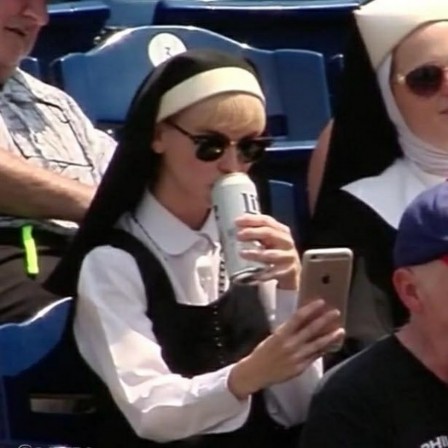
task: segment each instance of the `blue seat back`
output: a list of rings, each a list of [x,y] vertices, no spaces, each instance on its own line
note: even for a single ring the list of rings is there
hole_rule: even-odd
[[[0,327],[0,446],[9,443],[19,446],[21,441],[33,441],[37,447],[45,444],[79,446],[89,446],[94,425],[93,418],[86,404],[91,398],[91,374],[80,360],[74,347],[69,344],[65,344],[66,326],[72,299],[67,298],[47,307],[31,320],[21,324],[7,324]]]
[[[39,79],[43,78],[42,77],[42,73],[41,69],[40,62],[37,58],[33,57],[27,57],[22,60],[20,64],[20,68],[35,77]]]
[[[301,234],[299,215],[298,199],[295,185],[292,183],[279,180],[270,180],[269,185],[271,208],[271,214],[275,219],[289,227],[296,243],[298,245]]]
[[[269,51],[256,49],[238,43],[215,33],[191,27],[143,27],[121,31],[109,38],[99,47],[84,54],[73,54],[62,57],[53,63],[54,76],[60,86],[77,100],[91,119],[98,123],[122,123],[137,87],[154,66],[148,55],[148,44],[162,35],[175,36],[187,48],[211,48],[244,55],[255,63],[261,75],[267,98],[267,111],[271,127],[276,135],[284,135],[287,141],[315,139],[330,116],[324,61],[322,55],[313,52],[294,50]],[[167,44],[163,50],[170,54],[171,49],[168,36]]]
[[[336,54],[328,61],[327,66],[327,77],[329,81],[330,85],[330,90],[332,94],[332,109],[336,105],[337,99],[341,91],[341,80],[344,69],[344,54]]]
[[[153,25],[153,17],[156,5],[159,0],[104,0],[104,1],[110,9],[110,16],[107,22],[107,26],[114,27],[132,27],[148,25]]]
[[[102,0],[84,0],[83,1],[67,2],[61,2],[49,5],[49,24],[43,28],[33,49],[31,56],[37,57],[41,61],[44,75],[47,76],[48,66],[52,60],[65,54],[78,51],[83,52],[93,48],[95,38],[104,26],[110,14],[110,9]]]
[[[153,25],[191,25],[208,29],[218,32],[238,41],[245,42],[253,46],[270,49],[285,48],[293,48],[306,49],[322,53],[329,57],[344,50],[351,15],[353,10],[359,6],[360,0],[217,0],[213,1],[201,0],[160,0],[157,4],[153,20]]]

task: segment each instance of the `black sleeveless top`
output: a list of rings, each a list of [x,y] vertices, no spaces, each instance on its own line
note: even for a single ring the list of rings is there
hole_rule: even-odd
[[[117,229],[106,244],[127,251],[136,259],[145,288],[147,297],[151,298],[148,307],[148,318],[153,322],[153,330],[159,344],[162,348],[162,356],[172,372],[188,377],[213,371],[233,363],[248,355],[270,332],[266,315],[257,293],[257,286],[233,286],[214,303],[206,306],[192,306],[177,303],[174,291],[166,273],[160,262],[138,239],[126,232]],[[105,387],[100,387],[98,392],[101,397],[99,411],[101,417],[97,432],[98,440],[94,447],[115,448],[147,448],[161,446],[169,448],[216,448],[285,447],[297,445],[298,428],[286,429],[275,422],[267,412],[262,392],[254,394],[249,416],[245,424],[234,432],[202,435],[170,443],[160,444],[156,442],[139,438],[116,406]]]

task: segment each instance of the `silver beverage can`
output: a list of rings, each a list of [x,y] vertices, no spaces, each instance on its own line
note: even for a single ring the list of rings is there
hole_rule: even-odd
[[[231,173],[220,178],[214,185],[212,189],[212,200],[215,216],[217,223],[224,255],[226,268],[231,282],[246,284],[256,283],[256,276],[265,271],[268,266],[263,263],[247,260],[241,257],[240,250],[250,250],[263,248],[260,242],[254,241],[246,242],[238,241],[237,236],[238,229],[235,223],[235,219],[245,214],[260,214],[260,209],[257,191],[255,185],[249,177],[243,173]]]

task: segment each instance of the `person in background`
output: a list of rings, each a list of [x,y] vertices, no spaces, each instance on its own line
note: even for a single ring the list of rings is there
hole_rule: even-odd
[[[443,181],[448,177],[448,81],[445,58],[448,53],[448,3],[443,0],[374,0],[362,6],[354,13],[355,33],[350,50],[346,53],[344,80],[342,94],[334,118],[323,134],[309,173],[319,176],[319,168],[325,163],[324,174],[305,247],[350,247],[355,253],[354,273],[348,309],[347,338],[345,348],[335,360],[346,357],[391,332],[405,322],[407,311],[398,298],[391,283],[392,263],[392,250],[399,221],[404,209],[420,192]],[[316,189],[319,182],[315,179],[309,186]]]
[[[328,373],[318,394],[314,397],[309,417],[303,432],[301,448],[349,448],[353,447],[376,448],[419,447],[423,448],[448,447],[448,245],[448,183],[444,182],[418,195],[404,213],[399,226],[395,245],[393,283],[397,294],[410,315],[409,321],[394,335],[387,337]]]
[[[42,82],[21,70],[18,65],[32,50],[41,29],[48,21],[47,4],[46,0],[1,0],[0,5],[0,323],[24,321],[57,297],[42,288],[42,284],[59,260],[86,211],[115,148],[115,141],[106,134],[95,129],[72,98],[56,88]]]

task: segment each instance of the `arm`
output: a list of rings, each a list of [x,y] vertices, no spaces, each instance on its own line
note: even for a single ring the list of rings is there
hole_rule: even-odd
[[[4,214],[41,219],[49,218],[80,222],[86,211],[95,192],[95,189],[46,170],[32,165],[4,149],[0,149],[0,212]]]
[[[313,212],[318,196],[324,172],[331,136],[333,124],[331,120],[326,126],[320,135],[316,146],[311,155],[307,176],[308,202],[311,215]]]
[[[323,366],[322,359],[318,359],[313,363],[300,375],[286,382],[274,385],[264,391],[267,409],[273,418],[279,423],[287,427],[292,426],[305,421],[308,411],[312,396],[323,374]],[[275,281],[271,281],[260,284],[259,289],[260,298],[265,308],[272,331],[274,331],[291,317],[297,309],[299,300],[298,292],[278,289]]]
[[[83,262],[78,289],[79,295],[75,328],[75,333],[80,351],[88,363],[107,385],[113,398],[139,437],[165,442],[205,433],[216,433],[235,430],[244,424],[250,408],[250,399],[238,400],[226,387],[231,366],[191,378],[185,378],[171,372],[161,356],[161,349],[155,340],[151,322],[145,314],[146,300],[144,289],[136,263],[128,253],[109,247],[100,247],[91,252]]]
[[[95,188],[81,184],[81,183],[32,164],[25,159],[15,155],[7,149],[13,144],[4,121],[0,119],[0,213],[9,215],[40,219],[59,219],[77,222],[81,222],[95,192]],[[64,93],[60,91],[61,105],[65,106],[68,118],[74,125],[74,132],[85,133],[84,142],[94,158],[94,162],[100,174],[103,174],[116,144],[108,135],[96,130],[74,101]]]
[[[146,299],[144,289],[136,263],[129,254],[110,247],[100,247],[92,251],[86,258],[82,266],[78,288],[78,304],[75,325],[75,334],[81,354],[108,387],[114,400],[134,430],[140,437],[162,442],[186,438],[195,435],[233,431],[242,426],[246,420],[250,409],[250,396],[257,391],[300,375],[317,359],[324,348],[341,338],[340,332],[328,332],[327,328],[333,323],[336,317],[333,313],[326,311],[323,303],[312,303],[303,308],[265,340],[256,347],[251,354],[234,364],[212,372],[187,378],[171,372],[161,356],[161,348],[157,343],[152,330],[152,324],[145,314]]]

